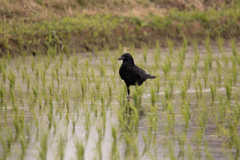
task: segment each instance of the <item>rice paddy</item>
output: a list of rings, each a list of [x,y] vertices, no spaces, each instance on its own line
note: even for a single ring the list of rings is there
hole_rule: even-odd
[[[158,40],[153,50],[144,44],[141,49],[136,49],[133,45],[126,47],[119,46],[118,50],[111,50],[107,47],[101,52],[96,50],[92,53],[72,53],[64,54],[54,48],[49,48],[47,55],[12,57],[8,55],[0,59],[0,159],[80,159],[172,159],[239,159],[240,142],[239,135],[240,114],[239,93],[240,88],[239,84],[238,67],[240,63],[240,57],[235,39],[231,41],[231,47],[225,47],[223,39],[219,38],[217,45],[212,45],[208,38],[203,46],[194,41],[190,46],[186,39],[181,46],[175,48],[172,41],[168,40],[168,48],[161,48]],[[121,63],[117,59],[125,52],[131,53],[137,65],[151,74],[159,77],[153,80],[147,80],[142,86],[130,87],[132,99],[126,99],[127,90],[118,73]]]

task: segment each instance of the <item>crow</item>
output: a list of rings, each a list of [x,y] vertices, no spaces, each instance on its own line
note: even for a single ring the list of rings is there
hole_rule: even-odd
[[[119,73],[122,80],[124,80],[127,87],[128,96],[130,96],[130,92],[129,87],[131,85],[142,85],[143,82],[148,79],[153,79],[157,77],[148,74],[142,69],[135,65],[133,57],[128,53],[124,53],[118,60],[123,60],[123,62],[119,70]]]

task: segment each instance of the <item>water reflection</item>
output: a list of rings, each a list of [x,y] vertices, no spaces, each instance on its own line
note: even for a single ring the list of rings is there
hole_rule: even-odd
[[[140,98],[136,103],[136,100],[128,99],[124,102],[121,107],[123,115],[123,119],[120,121],[119,126],[121,135],[121,139],[123,139],[124,151],[124,158],[127,159],[131,158],[135,159],[139,158],[138,143],[138,134],[139,124],[139,120],[145,116],[145,110],[143,110],[142,106],[142,102]]]

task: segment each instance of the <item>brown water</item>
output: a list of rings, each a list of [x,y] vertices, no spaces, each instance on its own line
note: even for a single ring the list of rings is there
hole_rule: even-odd
[[[229,159],[239,158],[235,146],[231,147],[229,134],[218,134],[215,118],[218,113],[221,98],[216,97],[213,103],[211,99],[210,83],[214,83],[214,78],[217,74],[216,70],[217,66],[214,61],[212,69],[209,73],[207,86],[204,89],[203,73],[204,75],[204,60],[206,56],[206,49],[203,46],[199,47],[200,59],[198,66],[198,72],[195,79],[191,67],[194,60],[194,52],[193,48],[189,47],[186,53],[183,69],[179,77],[175,80],[174,89],[172,93],[172,115],[166,107],[164,90],[169,83],[169,79],[165,79],[163,70],[161,66],[167,58],[168,49],[161,49],[161,60],[158,67],[154,71],[154,58],[153,54],[156,50],[149,50],[146,64],[143,60],[142,50],[135,50],[134,59],[142,68],[152,74],[159,76],[156,80],[147,80],[143,86],[143,94],[139,102],[139,106],[135,104],[132,98],[121,106],[119,98],[125,84],[120,78],[118,72],[121,62],[116,59],[121,55],[114,52],[110,53],[110,56],[106,62],[101,56],[95,57],[93,53],[91,62],[89,56],[92,53],[76,54],[76,58],[72,55],[69,59],[64,55],[62,67],[58,69],[59,87],[57,77],[53,78],[52,73],[56,74],[56,66],[61,64],[61,55],[50,60],[50,64],[46,72],[46,80],[45,91],[42,84],[41,71],[45,66],[44,61],[48,60],[46,56],[32,57],[27,57],[24,65],[22,58],[15,58],[7,62],[7,67],[4,71],[8,74],[10,69],[16,76],[16,80],[14,89],[15,99],[15,103],[20,113],[24,114],[24,124],[23,131],[26,138],[29,142],[25,155],[22,159],[37,159],[41,150],[40,141],[46,131],[48,136],[47,145],[47,159],[60,159],[58,152],[59,145],[64,147],[64,159],[77,159],[75,143],[78,140],[83,142],[85,149],[85,159],[111,159],[111,155],[113,146],[112,126],[117,127],[117,149],[119,153],[120,159],[137,159],[138,157],[134,151],[133,146],[126,143],[124,134],[132,139],[136,138],[136,143],[139,159],[212,159]],[[5,141],[11,131],[13,141],[9,153],[4,150],[2,143],[0,143],[0,158],[5,159],[20,159],[22,150],[18,135],[14,126],[13,120],[16,115],[11,100],[11,96],[8,79],[3,83],[3,73],[0,73],[1,83],[5,88],[4,100],[7,105],[1,107],[0,118],[1,124],[0,129],[1,137]],[[187,91],[190,107],[191,116],[187,129],[181,112],[182,104],[179,87],[182,83],[187,71],[191,71],[192,79],[191,84]],[[216,88],[216,94],[226,100],[226,90],[224,86],[224,80],[228,77],[232,77],[229,71],[231,68],[231,59],[229,58],[229,65],[224,65],[222,55],[218,50],[217,46],[212,46],[213,58],[219,60],[222,65],[222,84]],[[150,113],[149,108],[151,105],[151,86],[156,86],[156,81],[160,81],[159,93],[155,93],[158,119],[156,132],[152,131],[150,137],[148,134]],[[231,121],[231,116],[236,116],[230,106],[234,106],[238,107],[237,102],[239,95],[239,87],[238,78],[237,82],[232,88],[232,98],[229,107],[226,107],[226,118],[223,124],[227,130],[219,131],[228,133],[228,121]],[[124,112],[125,122],[133,127],[128,127],[120,125],[118,115],[120,109],[127,108],[129,103],[134,105],[139,112],[138,116],[139,120],[137,125],[132,122],[133,113]],[[203,109],[201,103],[206,107],[207,112],[202,138],[196,133],[200,129],[198,118]],[[176,62],[177,51],[171,59],[171,64],[170,77],[176,77],[177,70],[178,66]],[[199,79],[203,87],[202,101],[197,100],[195,85]],[[85,76],[89,76],[90,81],[86,80],[86,94],[82,96],[80,81]],[[68,91],[67,95],[69,102],[69,111],[67,108],[66,99],[60,98],[60,103],[57,102],[56,97],[62,95],[64,89]],[[99,139],[97,128],[102,129],[101,152],[101,156],[97,149],[97,143]],[[30,78],[30,88],[28,91],[27,81],[22,79],[22,72],[26,66],[27,74]],[[37,102],[34,104],[33,88],[37,83],[39,84]],[[52,124],[48,117],[51,97],[52,98],[53,114]],[[186,136],[186,141],[182,148],[180,147],[178,137]],[[169,116],[175,118],[174,127],[170,127],[168,123]],[[96,91],[96,83],[101,78],[101,88],[100,93]],[[144,152],[145,146],[143,135],[145,136],[150,146],[148,150]],[[72,68],[74,60],[78,59],[76,73]],[[108,95],[108,83],[112,88],[112,95],[111,100]],[[105,68],[105,74],[101,77],[100,68],[102,63]],[[225,49],[228,58],[232,55],[230,47]],[[88,132],[86,129],[86,117],[88,117],[90,123]],[[116,73],[113,72],[111,57],[117,69]],[[52,97],[48,88],[54,84],[53,95]],[[102,113],[101,115],[102,107],[106,110],[105,122]],[[39,69],[39,79],[36,78],[36,69]],[[34,71],[31,68],[34,60],[36,67]],[[26,132],[26,126],[29,126],[29,137]],[[60,136],[62,136],[64,143],[59,143]],[[132,94],[134,93],[135,87],[130,88]],[[87,60],[90,66],[87,70],[86,64]],[[73,121],[76,121],[75,129],[73,129]],[[92,76],[92,69],[95,73],[95,77]],[[65,75],[69,68],[69,76]],[[104,106],[102,106],[101,97],[104,102]],[[175,157],[171,157],[171,151]],[[22,92],[21,99],[19,93]],[[17,69],[19,65],[19,72]],[[44,98],[44,91],[46,95]]]

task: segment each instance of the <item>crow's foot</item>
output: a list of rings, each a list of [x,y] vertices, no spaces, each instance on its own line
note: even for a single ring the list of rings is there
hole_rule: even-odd
[[[127,99],[131,99],[132,97],[129,95],[126,96]]]

